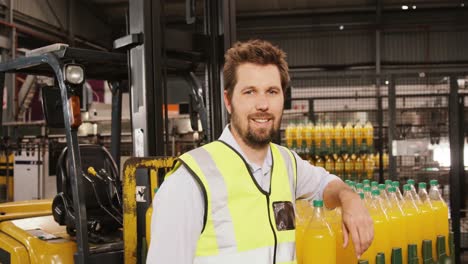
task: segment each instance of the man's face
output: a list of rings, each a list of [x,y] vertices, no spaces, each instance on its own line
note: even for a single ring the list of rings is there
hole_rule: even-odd
[[[227,91],[224,92],[224,101],[228,111],[231,115],[231,124],[232,132],[235,137],[240,137],[248,146],[256,148],[263,147],[271,141],[278,132],[280,125],[282,116],[284,99],[279,71],[276,65],[261,65],[249,63],[244,63],[237,67],[237,82],[233,90],[231,99],[228,98]]]

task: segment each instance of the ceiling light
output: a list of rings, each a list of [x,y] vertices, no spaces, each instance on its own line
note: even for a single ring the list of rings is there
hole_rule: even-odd
[[[401,9],[402,7],[402,10],[408,10],[408,6],[406,5],[402,5]]]
[[[343,24],[342,26],[341,24],[339,27],[339,30],[343,30],[344,28]]]
[[[389,81],[387,79],[385,82],[385,85],[388,85],[389,83]]]
[[[412,8],[414,10],[417,8],[416,5],[413,5]]]

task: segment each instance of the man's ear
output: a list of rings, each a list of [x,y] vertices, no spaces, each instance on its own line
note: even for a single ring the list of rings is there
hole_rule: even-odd
[[[224,96],[223,94],[224,103],[229,114],[231,114],[231,107],[232,109],[231,101],[228,96],[228,94],[227,90],[224,90]]]

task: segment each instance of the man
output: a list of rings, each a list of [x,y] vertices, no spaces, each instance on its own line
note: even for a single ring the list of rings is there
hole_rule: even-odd
[[[242,43],[238,42],[226,52],[224,70],[224,102],[232,122],[226,127],[218,140],[182,155],[173,171],[167,175],[153,202],[152,231],[147,263],[167,263],[174,264],[207,263],[232,264],[296,263],[295,253],[294,200],[299,199],[323,199],[326,207],[331,208],[341,205],[344,225],[352,236],[357,256],[361,255],[371,244],[373,237],[373,223],[365,207],[357,195],[337,177],[318,167],[314,167],[286,148],[270,143],[279,132],[284,102],[284,93],[289,81],[288,67],[284,52],[267,41],[254,40]],[[348,240],[348,232],[344,232],[345,246]]]

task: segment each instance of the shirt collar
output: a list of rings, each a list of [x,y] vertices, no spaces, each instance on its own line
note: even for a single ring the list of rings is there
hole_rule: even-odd
[[[268,149],[267,154],[263,163],[262,167],[260,167],[254,163],[250,162],[249,160],[243,152],[230,130],[230,124],[229,124],[227,125],[226,125],[219,139],[220,140],[226,143],[239,153],[246,161],[252,171],[253,172],[258,171],[256,170],[262,169],[263,173],[267,173],[271,170],[272,160],[270,145],[268,145]]]

